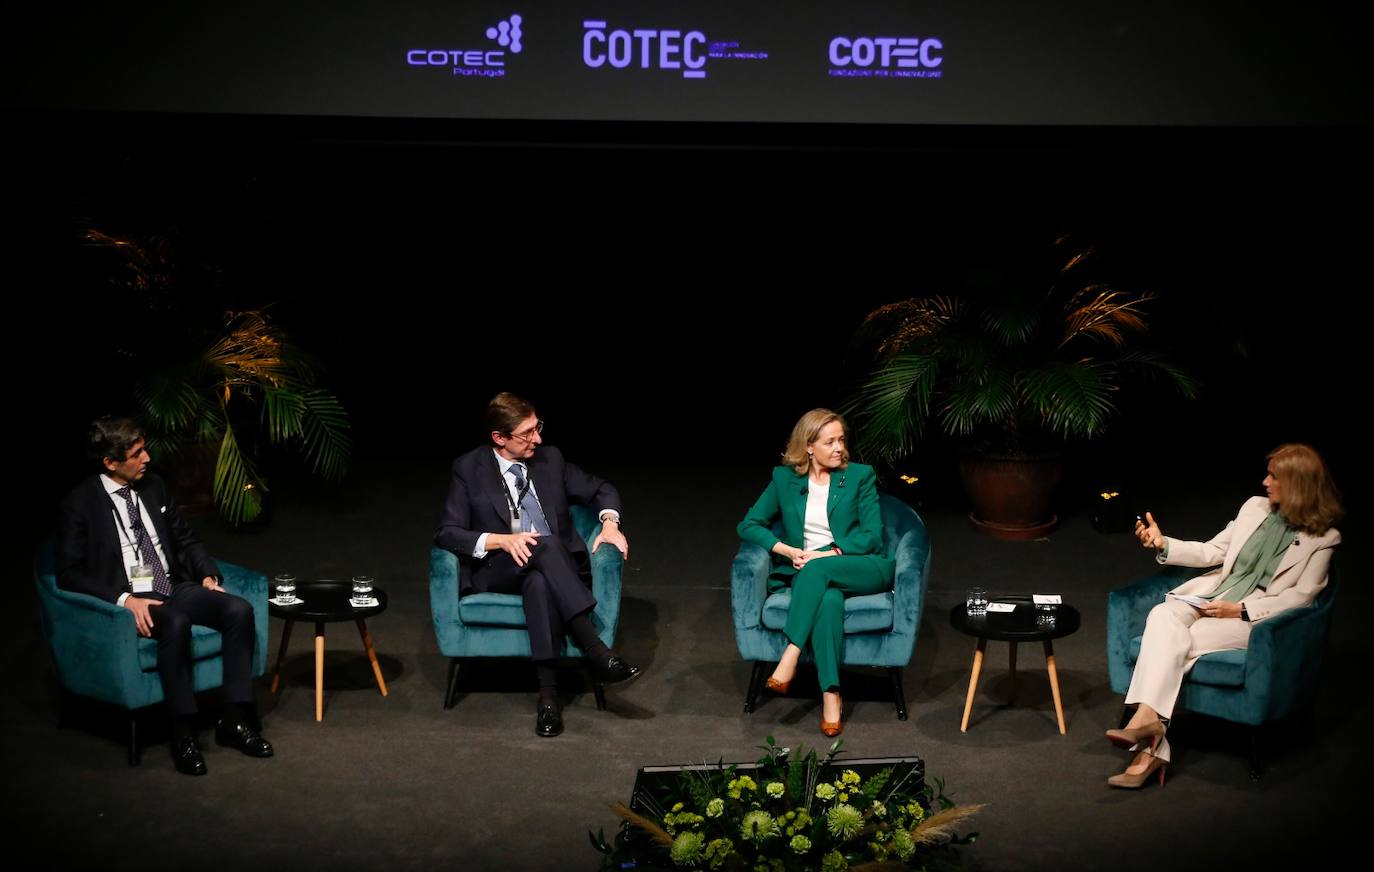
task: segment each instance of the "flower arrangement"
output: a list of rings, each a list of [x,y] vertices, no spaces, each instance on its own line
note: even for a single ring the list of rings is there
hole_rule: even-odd
[[[954,830],[983,806],[954,804],[945,794],[942,780],[926,784],[923,763],[914,757],[883,764],[866,763],[844,768],[835,762],[843,741],[836,741],[822,757],[815,749],[780,747],[769,735],[757,765],[716,763],[681,771],[676,778],[636,792],[633,809],[619,802],[610,806],[624,820],[617,836],[608,844],[603,831],[591,836],[592,845],[603,854],[602,870],[649,867],[736,872],[793,872],[801,870],[868,872],[925,867],[940,855],[951,860],[955,846],[973,843],[978,833],[961,836]]]

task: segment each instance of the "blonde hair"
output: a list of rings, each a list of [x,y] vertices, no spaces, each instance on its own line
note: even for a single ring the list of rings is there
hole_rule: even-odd
[[[842,451],[843,463],[841,468],[850,461],[847,446],[849,435],[848,427],[842,416],[828,409],[818,408],[805,413],[795,425],[782,456],[782,464],[791,467],[798,475],[805,475],[810,471],[811,458],[807,450],[818,438],[822,429],[832,422],[839,422],[843,430],[846,446]]]
[[[1316,535],[1323,534],[1340,520],[1344,514],[1341,504],[1341,496],[1322,457],[1311,446],[1293,443],[1281,445],[1269,453],[1267,460],[1271,462],[1274,477],[1278,480],[1281,491],[1280,509],[1292,527]]]

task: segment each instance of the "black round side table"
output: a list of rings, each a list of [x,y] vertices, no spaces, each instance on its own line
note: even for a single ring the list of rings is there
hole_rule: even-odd
[[[1060,604],[1055,606],[1055,620],[1051,623],[1038,623],[1035,605],[1028,596],[989,597],[991,602],[1003,602],[1016,606],[1012,612],[989,611],[980,615],[968,615],[965,603],[956,604],[950,611],[951,626],[965,634],[978,637],[960,730],[966,731],[988,640],[1008,642],[1011,682],[1011,694],[1014,702],[1015,690],[1017,644],[1024,642],[1042,642],[1060,735],[1065,734],[1066,730],[1052,640],[1068,636],[1080,629],[1080,613],[1071,606]]]
[[[285,621],[271,688],[273,694],[279,690],[281,666],[287,650],[294,622],[311,621],[315,623],[315,711],[317,723],[323,719],[323,692],[325,623],[355,621],[358,628],[381,695],[389,695],[365,619],[383,613],[388,605],[385,591],[375,587],[372,594],[379,604],[359,609],[351,605],[352,585],[347,581],[319,580],[299,583],[296,594],[302,602],[288,606],[277,605],[269,600],[269,614]]]

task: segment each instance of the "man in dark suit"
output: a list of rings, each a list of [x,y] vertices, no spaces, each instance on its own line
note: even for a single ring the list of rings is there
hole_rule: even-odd
[[[163,480],[146,472],[150,459],[140,427],[130,419],[106,417],[92,423],[88,436],[88,455],[100,472],[83,481],[65,497],[60,506],[57,581],[60,588],[97,597],[133,611],[137,633],[157,640],[157,667],[172,721],[171,753],[177,772],[202,776],[207,770],[191,725],[196,709],[192,679],[191,628],[194,623],[221,631],[224,709],[215,731],[216,742],[255,757],[271,757],[274,748],[250,726],[247,715],[252,703],[251,670],[255,628],[252,605],[222,589],[217,565],[178,512]]]
[[[571,519],[569,504],[596,506],[603,527],[591,545],[593,549],[608,543],[628,556],[628,543],[620,528],[620,498],[614,486],[566,462],[555,447],[541,447],[543,426],[530,402],[504,392],[489,402],[484,419],[491,442],[460,457],[453,462],[450,488],[435,540],[437,546],[454,552],[466,570],[460,596],[476,592],[521,594],[533,659],[540,681],[535,734],[549,738],[562,733],[563,725],[556,693],[556,663],[566,635],[571,635],[591,663],[596,679],[607,685],[634,679],[640,672],[600,641],[587,614],[597,605],[583,576],[589,564],[588,552]]]

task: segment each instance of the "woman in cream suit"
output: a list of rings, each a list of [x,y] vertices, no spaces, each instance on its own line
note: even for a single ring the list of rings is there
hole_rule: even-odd
[[[1160,564],[1216,568],[1177,587],[1149,613],[1126,703],[1139,705],[1125,728],[1106,732],[1113,743],[1137,752],[1124,772],[1107,780],[1111,786],[1136,788],[1157,772],[1161,785],[1170,753],[1165,733],[1183,677],[1201,655],[1219,650],[1247,648],[1251,625],[1292,608],[1309,605],[1326,584],[1330,558],[1341,537],[1333,525],[1341,518],[1340,496],[1320,455],[1308,445],[1286,444],[1269,453],[1264,496],[1248,499],[1232,522],[1209,542],[1188,542],[1164,536],[1151,513],[1135,527],[1142,546],[1155,549]]]
[[[833,737],[842,731],[842,701],[839,690],[839,663],[843,639],[844,596],[877,593],[892,587],[896,564],[884,552],[882,522],[873,467],[850,462],[846,446],[847,428],[841,416],[824,408],[807,412],[794,427],[780,466],[774,469],[771,482],[736,529],[741,538],[772,552],[774,566],[769,578],[770,590],[791,586],[791,598],[785,630],[789,643],[767,684],[774,692],[785,693],[795,674],[803,647],[811,645],[823,694],[821,732]],[[781,538],[774,534],[771,526],[780,518],[784,530]]]

